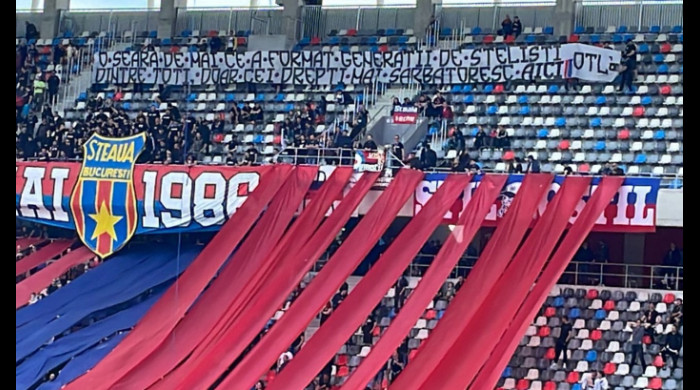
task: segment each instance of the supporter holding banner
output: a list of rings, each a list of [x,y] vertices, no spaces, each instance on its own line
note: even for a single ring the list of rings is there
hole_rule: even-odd
[[[395,106],[393,111],[392,120],[394,124],[414,124],[417,122],[418,114],[418,107],[409,107]]]
[[[612,82],[618,74],[617,67],[621,61],[619,51],[577,44],[486,47],[457,50],[425,50],[381,52],[303,51],[252,51],[237,53],[218,53],[192,52],[118,51],[95,53],[92,80],[95,84],[121,84],[132,83],[178,85],[206,85],[248,83],[303,85],[372,84],[376,82],[403,84],[415,83],[433,85],[480,83],[497,83],[516,80],[537,81],[565,78],[577,78],[591,81]]]

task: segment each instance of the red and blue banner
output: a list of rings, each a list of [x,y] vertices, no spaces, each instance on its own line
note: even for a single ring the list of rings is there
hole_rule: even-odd
[[[56,162],[16,162],[16,217],[22,219],[77,231],[89,247],[104,255],[116,251],[134,234],[216,231],[230,218],[256,188],[262,177],[272,171],[273,166],[245,167],[167,165],[135,165],[131,174],[131,186],[117,177],[127,173],[113,169],[128,169],[131,164],[126,161],[102,166],[114,171],[92,170],[83,173],[84,167],[92,167],[97,163],[87,162],[83,168],[80,163]],[[612,232],[654,232],[656,223],[657,199],[660,183],[659,178],[636,178],[628,177],[612,202],[596,223],[594,230]],[[401,209],[399,216],[412,217],[417,213],[447,177],[448,173],[427,173],[415,192],[411,203]],[[501,220],[522,183],[523,175],[509,175],[504,188],[485,219],[484,226],[493,226]],[[452,224],[470,200],[482,177],[476,176],[445,216],[443,223]],[[379,182],[364,199],[357,212],[364,215],[385,187]],[[335,168],[323,166],[307,198],[311,198],[315,189]],[[579,212],[599,182],[599,178],[593,178],[591,186],[575,209]],[[548,199],[554,195],[565,178],[554,176]],[[345,191],[349,191],[362,173],[357,171]],[[544,200],[537,211],[540,215],[547,206]],[[110,247],[99,247],[99,240],[107,241]],[[381,178],[381,182],[389,182],[390,178]],[[576,221],[574,215],[569,223]]]

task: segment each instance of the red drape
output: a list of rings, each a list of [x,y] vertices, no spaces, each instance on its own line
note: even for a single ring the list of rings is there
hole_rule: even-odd
[[[103,359],[91,370],[67,385],[66,389],[82,390],[87,389],[95,390],[108,388],[131,369],[141,363],[159,344],[165,340],[188,309],[208,284],[212,278],[227,259],[266,206],[288,177],[294,167],[286,165],[276,165],[262,172],[261,181],[231,219],[225,223],[217,234],[178,279],[154,305],[129,334]]]
[[[486,363],[469,388],[473,390],[490,389],[495,387],[502,373],[505,366],[516,349],[532,318],[536,316],[539,309],[546,299],[549,292],[557,281],[576,252],[585,239],[599,217],[613,198],[624,181],[624,177],[613,177],[609,176],[603,178],[581,213],[560,244],[557,250],[545,268],[536,285],[528,295],[523,305]]]
[[[196,345],[215,336],[217,329],[224,326],[230,315],[237,312],[242,302],[240,298],[256,287],[257,274],[268,268],[267,262],[273,260],[269,256],[282,236],[317,173],[317,167],[307,166],[296,168],[274,197],[269,206],[220,273],[171,333],[171,337],[166,340],[147,358],[113,385],[111,389],[127,389],[144,388],[165,375],[171,369],[190,354]]]
[[[342,191],[352,174],[352,168],[344,168],[335,171],[317,192],[323,196],[317,201],[311,201],[281,239],[277,242],[317,173],[316,167],[299,167],[296,172],[296,180],[289,180],[275,197],[271,205],[216,281],[208,289],[172,333],[178,336],[174,341],[165,343],[145,361],[117,383],[114,388],[144,388],[162,378],[183,360],[188,359],[175,371],[184,371],[196,358],[205,346],[215,343],[222,332],[229,328],[230,324],[249,302],[252,293],[258,290],[273,269],[280,266],[284,258],[280,248],[285,248],[291,253],[296,253],[320,223],[333,201]],[[221,297],[231,297],[222,301]]]
[[[80,247],[63,256],[40,271],[32,275],[16,285],[16,309],[26,304],[30,298],[32,293],[37,293],[47,287],[57,278],[64,274],[73,267],[87,261],[95,255],[86,247]]]
[[[435,357],[444,355],[458,336],[456,329],[461,329],[466,320],[473,317],[481,302],[485,300],[491,288],[506,267],[515,252],[532,221],[535,211],[551,185],[552,176],[545,174],[528,174],[524,179],[510,207],[474,267],[469,274],[463,286],[450,303],[450,308],[432,331],[430,337],[423,342],[415,357],[393,383],[391,388],[401,390],[406,389],[413,385],[422,383],[439,362]]]
[[[401,275],[442,220],[444,215],[454,203],[460,193],[465,189],[472,177],[465,175],[449,175],[435,193],[417,215],[413,217],[369,271],[351,292],[297,354],[268,386],[269,390],[302,389],[306,386],[365,320],[390,287]]]
[[[485,175],[475,193],[460,216],[456,225],[416,288],[412,292],[399,312],[366,357],[344,383],[342,389],[360,389],[372,379],[399,346],[435,295],[439,290],[480,227],[483,220],[486,216],[507,179],[507,175]]]
[[[44,239],[36,237],[32,237],[28,238],[21,238],[16,240],[16,252],[26,249],[30,246],[38,243],[44,240]]]
[[[38,266],[59,255],[73,244],[73,241],[63,240],[58,240],[53,242],[52,242],[27,256],[16,262],[16,277]]]
[[[386,190],[382,192],[369,211],[354,228],[324,267],[294,302],[291,307],[262,338],[245,359],[253,360],[254,370],[262,373],[269,368],[274,360],[291,344],[321,310],[341,285],[371,250],[394,219],[396,215],[412,194],[423,176],[422,172],[406,169],[399,172]],[[190,389],[181,385],[176,388]]]
[[[460,334],[448,353],[437,358],[441,359],[439,364],[422,384],[409,387],[408,389],[432,389],[436,388],[463,389],[472,381],[479,369],[484,363],[513,318],[563,233],[577,205],[590,183],[590,177],[568,176],[556,194],[520,249],[496,284],[492,288],[486,301],[482,303],[475,316],[459,330]]]
[[[217,356],[219,360],[214,360],[214,366],[210,366],[206,377],[199,381],[215,380],[218,376],[246,347],[257,335],[259,331],[294,289],[315,262],[323,253],[353,213],[378,177],[378,173],[367,172],[363,174],[347,195],[342,200],[338,207],[316,232],[312,238],[298,251],[293,252],[285,259],[284,266],[276,267],[265,283],[265,288],[260,289],[244,312],[235,321],[229,328],[228,333],[220,339],[216,346],[207,356]],[[188,372],[179,369],[160,382],[154,388],[170,389],[180,382]],[[247,375],[251,376],[253,383],[262,373],[251,375],[252,371],[246,371]],[[241,384],[242,382],[238,380],[234,383]]]

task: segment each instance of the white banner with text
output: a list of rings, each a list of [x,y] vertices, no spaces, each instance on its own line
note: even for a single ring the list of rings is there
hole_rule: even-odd
[[[591,81],[612,82],[617,75],[617,66],[620,62],[620,52],[583,44],[563,44],[542,46],[484,46],[476,49],[373,52],[311,51],[252,51],[240,53],[220,53],[212,54],[200,52],[175,53],[151,51],[116,51],[96,53],[93,67],[92,82],[98,84],[125,84],[204,85],[248,83],[307,85],[371,84],[376,82],[398,84],[418,83],[429,85],[440,85],[518,81],[536,81],[575,78]]]

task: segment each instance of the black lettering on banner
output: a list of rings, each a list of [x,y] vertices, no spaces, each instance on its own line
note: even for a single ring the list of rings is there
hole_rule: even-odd
[[[340,51],[342,52],[337,52],[336,55],[339,56],[340,63],[343,68],[347,68],[351,66],[353,63],[353,58],[352,53],[348,52],[344,52]]]
[[[540,58],[540,52],[537,47],[528,47],[528,55],[527,53],[528,58],[527,62],[532,62],[530,63],[538,62]]]
[[[261,52],[257,51],[258,52],[253,52],[251,55],[250,62],[248,65],[254,69],[258,69],[262,67],[263,67],[262,56]]]
[[[109,62],[111,56],[106,52],[99,52],[97,56],[97,63],[99,67],[106,67]]]
[[[290,83],[291,80],[293,75],[293,68],[285,67],[281,69],[281,76],[279,82],[281,84],[286,84]]]
[[[472,51],[470,57],[470,61],[469,66],[473,68],[481,66],[484,62],[482,59],[481,52],[481,48],[477,48]]]

